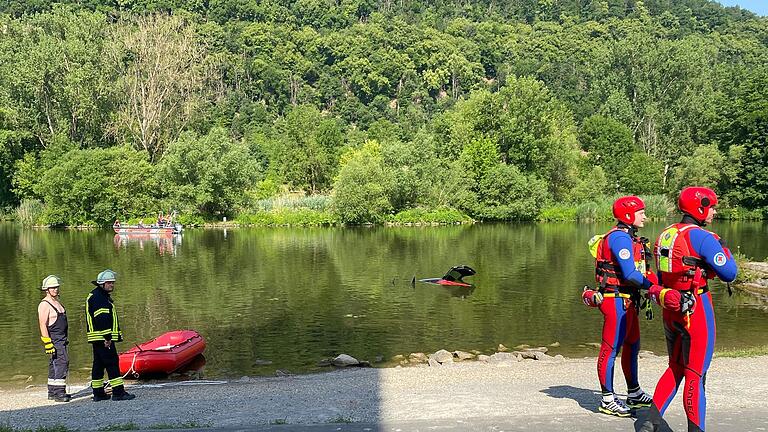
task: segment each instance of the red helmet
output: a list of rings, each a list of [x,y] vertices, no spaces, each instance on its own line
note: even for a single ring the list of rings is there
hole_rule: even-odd
[[[684,213],[689,215],[700,222],[704,222],[708,212],[708,208],[716,206],[718,202],[717,194],[712,189],[705,187],[687,187],[682,190],[678,199],[678,208]]]
[[[613,205],[613,214],[616,219],[627,224],[632,225],[634,222],[636,212],[645,208],[644,202],[638,196],[623,196],[616,200]]]

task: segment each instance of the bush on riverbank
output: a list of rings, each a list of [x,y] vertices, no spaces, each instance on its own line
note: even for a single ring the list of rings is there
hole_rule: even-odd
[[[11,206],[6,206],[8,207],[4,207],[0,208],[0,221],[12,221],[17,219],[16,214],[16,208],[15,208]]]
[[[44,223],[52,225],[111,225],[117,215],[125,218],[146,213],[154,204],[153,194],[158,188],[153,178],[154,170],[149,161],[146,153],[138,152],[126,146],[103,149],[70,150],[58,159],[57,163],[42,174],[42,178],[35,188],[35,192],[41,196],[45,205],[42,215],[39,219]]]
[[[330,226],[339,224],[339,220],[332,212],[316,210],[306,208],[290,209],[285,208],[267,212],[247,213],[240,214],[235,218],[234,223],[241,225],[252,226],[293,226],[297,227],[310,226]]]
[[[538,215],[537,220],[542,221],[613,221],[612,207],[613,203],[618,196],[612,197],[604,197],[594,200],[573,205],[552,205],[544,208]],[[674,213],[674,205],[665,195],[651,195],[649,196],[641,196],[646,205],[646,214],[650,220],[661,220],[665,219]]]
[[[728,349],[716,352],[715,355],[716,357],[725,358],[743,358],[756,357],[761,356],[768,355],[768,344],[763,346],[753,347],[737,349]]]
[[[28,227],[38,224],[45,210],[44,204],[38,200],[34,199],[24,199],[15,211],[15,219],[19,221],[23,226]]]
[[[750,210],[740,207],[736,207],[732,208],[718,208],[716,218],[722,220],[764,220],[768,214],[768,209],[760,209]]]
[[[472,220],[469,216],[455,209],[449,208],[428,209],[422,208],[416,208],[400,212],[387,218],[387,222],[394,225],[415,224],[455,224],[471,222]]]
[[[331,197],[327,195],[293,196],[289,195],[282,195],[270,198],[258,200],[254,205],[252,210],[269,212],[275,210],[280,210],[287,209],[291,210],[302,209],[307,209],[319,211],[326,211],[330,209],[332,201]]]

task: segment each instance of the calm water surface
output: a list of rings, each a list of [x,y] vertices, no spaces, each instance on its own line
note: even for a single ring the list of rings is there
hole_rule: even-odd
[[[585,243],[593,234],[607,231],[609,224],[562,224],[482,224],[456,227],[187,230],[180,241],[151,239],[122,241],[107,231],[69,231],[23,230],[13,224],[0,224],[0,386],[21,386],[15,375],[33,375],[33,383],[45,383],[47,368],[36,323],[36,308],[41,297],[38,287],[45,275],[53,273],[63,277],[62,298],[70,319],[71,377],[86,381],[92,356],[85,340],[84,300],[98,271],[108,267],[119,272],[114,294],[127,340],[117,346],[122,350],[172,329],[192,328],[207,338],[205,377],[210,378],[274,373],[277,368],[298,372],[318,371],[317,362],[343,352],[367,360],[414,352],[433,352],[439,348],[490,351],[500,343],[510,346],[561,343],[552,351],[569,356],[596,355],[596,349],[582,345],[600,340],[601,316],[597,310],[584,307],[580,300],[580,287],[593,281],[593,262]],[[718,348],[768,345],[768,311],[746,295],[729,297],[719,285],[714,290],[718,330]],[[745,255],[761,259],[768,257],[768,223],[720,223],[713,228]],[[468,264],[477,270],[474,290],[419,284],[412,288],[410,278],[438,277],[454,264]],[[643,348],[664,353],[659,309],[655,321],[642,322]],[[658,234],[667,224],[655,223],[643,230],[650,238]],[[272,365],[263,365],[258,360],[270,360]]]

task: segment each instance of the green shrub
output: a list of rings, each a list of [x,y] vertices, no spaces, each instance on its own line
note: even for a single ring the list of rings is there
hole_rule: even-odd
[[[576,206],[576,220],[587,221],[605,221],[614,220],[612,209],[613,203],[619,196],[603,197],[597,200],[580,203]],[[649,219],[658,220],[664,219],[673,214],[673,205],[666,196],[662,195],[639,196],[645,202],[646,208],[646,214]]]
[[[675,203],[669,199],[666,195],[659,194],[655,195],[642,195],[640,196],[646,204],[646,214],[650,219],[657,220],[662,220],[674,216],[676,208]]]
[[[624,194],[633,194],[637,195],[646,194],[658,194],[662,193],[663,182],[664,164],[659,160],[650,156],[643,152],[634,152],[631,155],[627,164],[617,172],[617,179],[619,186],[618,191]]]
[[[573,206],[557,205],[542,208],[536,220],[543,221],[577,221],[577,208]]]
[[[157,169],[158,183],[164,187],[159,191],[165,195],[163,201],[166,207],[174,208],[185,214],[197,214],[217,217],[234,214],[237,207],[243,203],[244,195],[243,191],[251,187],[259,176],[257,164],[250,156],[248,148],[243,142],[233,140],[225,129],[217,127],[210,130],[208,134],[200,136],[192,132],[184,132],[178,140],[170,145]]]
[[[291,196],[283,196],[260,200],[255,203],[254,210],[259,211],[268,211],[283,209],[308,209],[320,211],[325,211],[329,209],[332,202],[332,197],[325,195],[312,195],[310,196],[293,197]]]
[[[101,224],[110,226],[116,218],[125,219],[150,212],[156,205],[152,193],[157,189],[154,180],[154,167],[150,164],[146,153],[136,151],[129,147],[113,147],[105,149],[72,150],[63,155],[56,165],[46,171],[37,187],[45,205],[42,222],[53,225]]]
[[[235,222],[242,225],[257,226],[328,226],[337,225],[339,222],[338,218],[330,211],[321,211],[303,208],[297,209],[283,209],[266,212],[247,213],[241,214],[236,217]]]
[[[32,199],[24,199],[16,209],[15,213],[16,219],[24,226],[32,226],[38,224],[45,210],[44,204],[38,200]]]
[[[768,210],[762,209],[749,210],[742,207],[734,207],[732,208],[718,208],[717,211],[716,219],[723,220],[764,220],[768,214]]]
[[[374,223],[383,221],[385,217],[392,209],[392,204],[390,198],[391,191],[394,180],[390,172],[384,165],[380,145],[374,141],[368,141],[359,149],[351,150],[343,155],[340,169],[334,184],[334,211],[342,222],[355,224],[360,223]]]
[[[255,187],[253,191],[253,197],[258,200],[263,200],[274,196],[278,194],[280,190],[280,185],[278,181],[270,176],[269,176],[263,180],[258,182]]]
[[[604,198],[599,200],[580,203],[576,206],[576,219],[582,221],[596,221],[613,220],[612,210],[613,198]]]
[[[387,218],[388,222],[395,224],[420,224],[424,223],[429,224],[433,223],[442,224],[452,224],[463,223],[472,221],[471,218],[458,210],[450,208],[427,209],[423,208],[414,208],[400,212]]]

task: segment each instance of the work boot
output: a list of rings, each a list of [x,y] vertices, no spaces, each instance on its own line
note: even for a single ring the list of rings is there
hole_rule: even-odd
[[[634,409],[637,408],[641,408],[650,407],[653,402],[653,400],[651,396],[644,392],[641,392],[639,396],[633,397],[628,396],[626,402],[627,406]]]
[[[57,396],[52,399],[56,402],[70,402],[71,398],[71,395],[67,394],[65,394],[63,395]]]
[[[104,388],[99,388],[101,389],[94,389],[92,398],[94,402],[96,402],[106,400],[110,400],[111,396],[105,393]]]
[[[136,396],[132,394],[125,392],[123,392],[119,394],[113,394],[112,396],[112,400],[115,401],[133,400]]]
[[[607,402],[602,401],[600,406],[599,411],[606,414],[621,417],[630,417],[630,409],[619,399],[614,398],[611,402],[605,403]]]
[[[64,397],[70,398],[71,400],[71,395],[69,394],[59,395],[53,394],[49,394],[47,397],[48,400],[55,400],[60,399]]]

